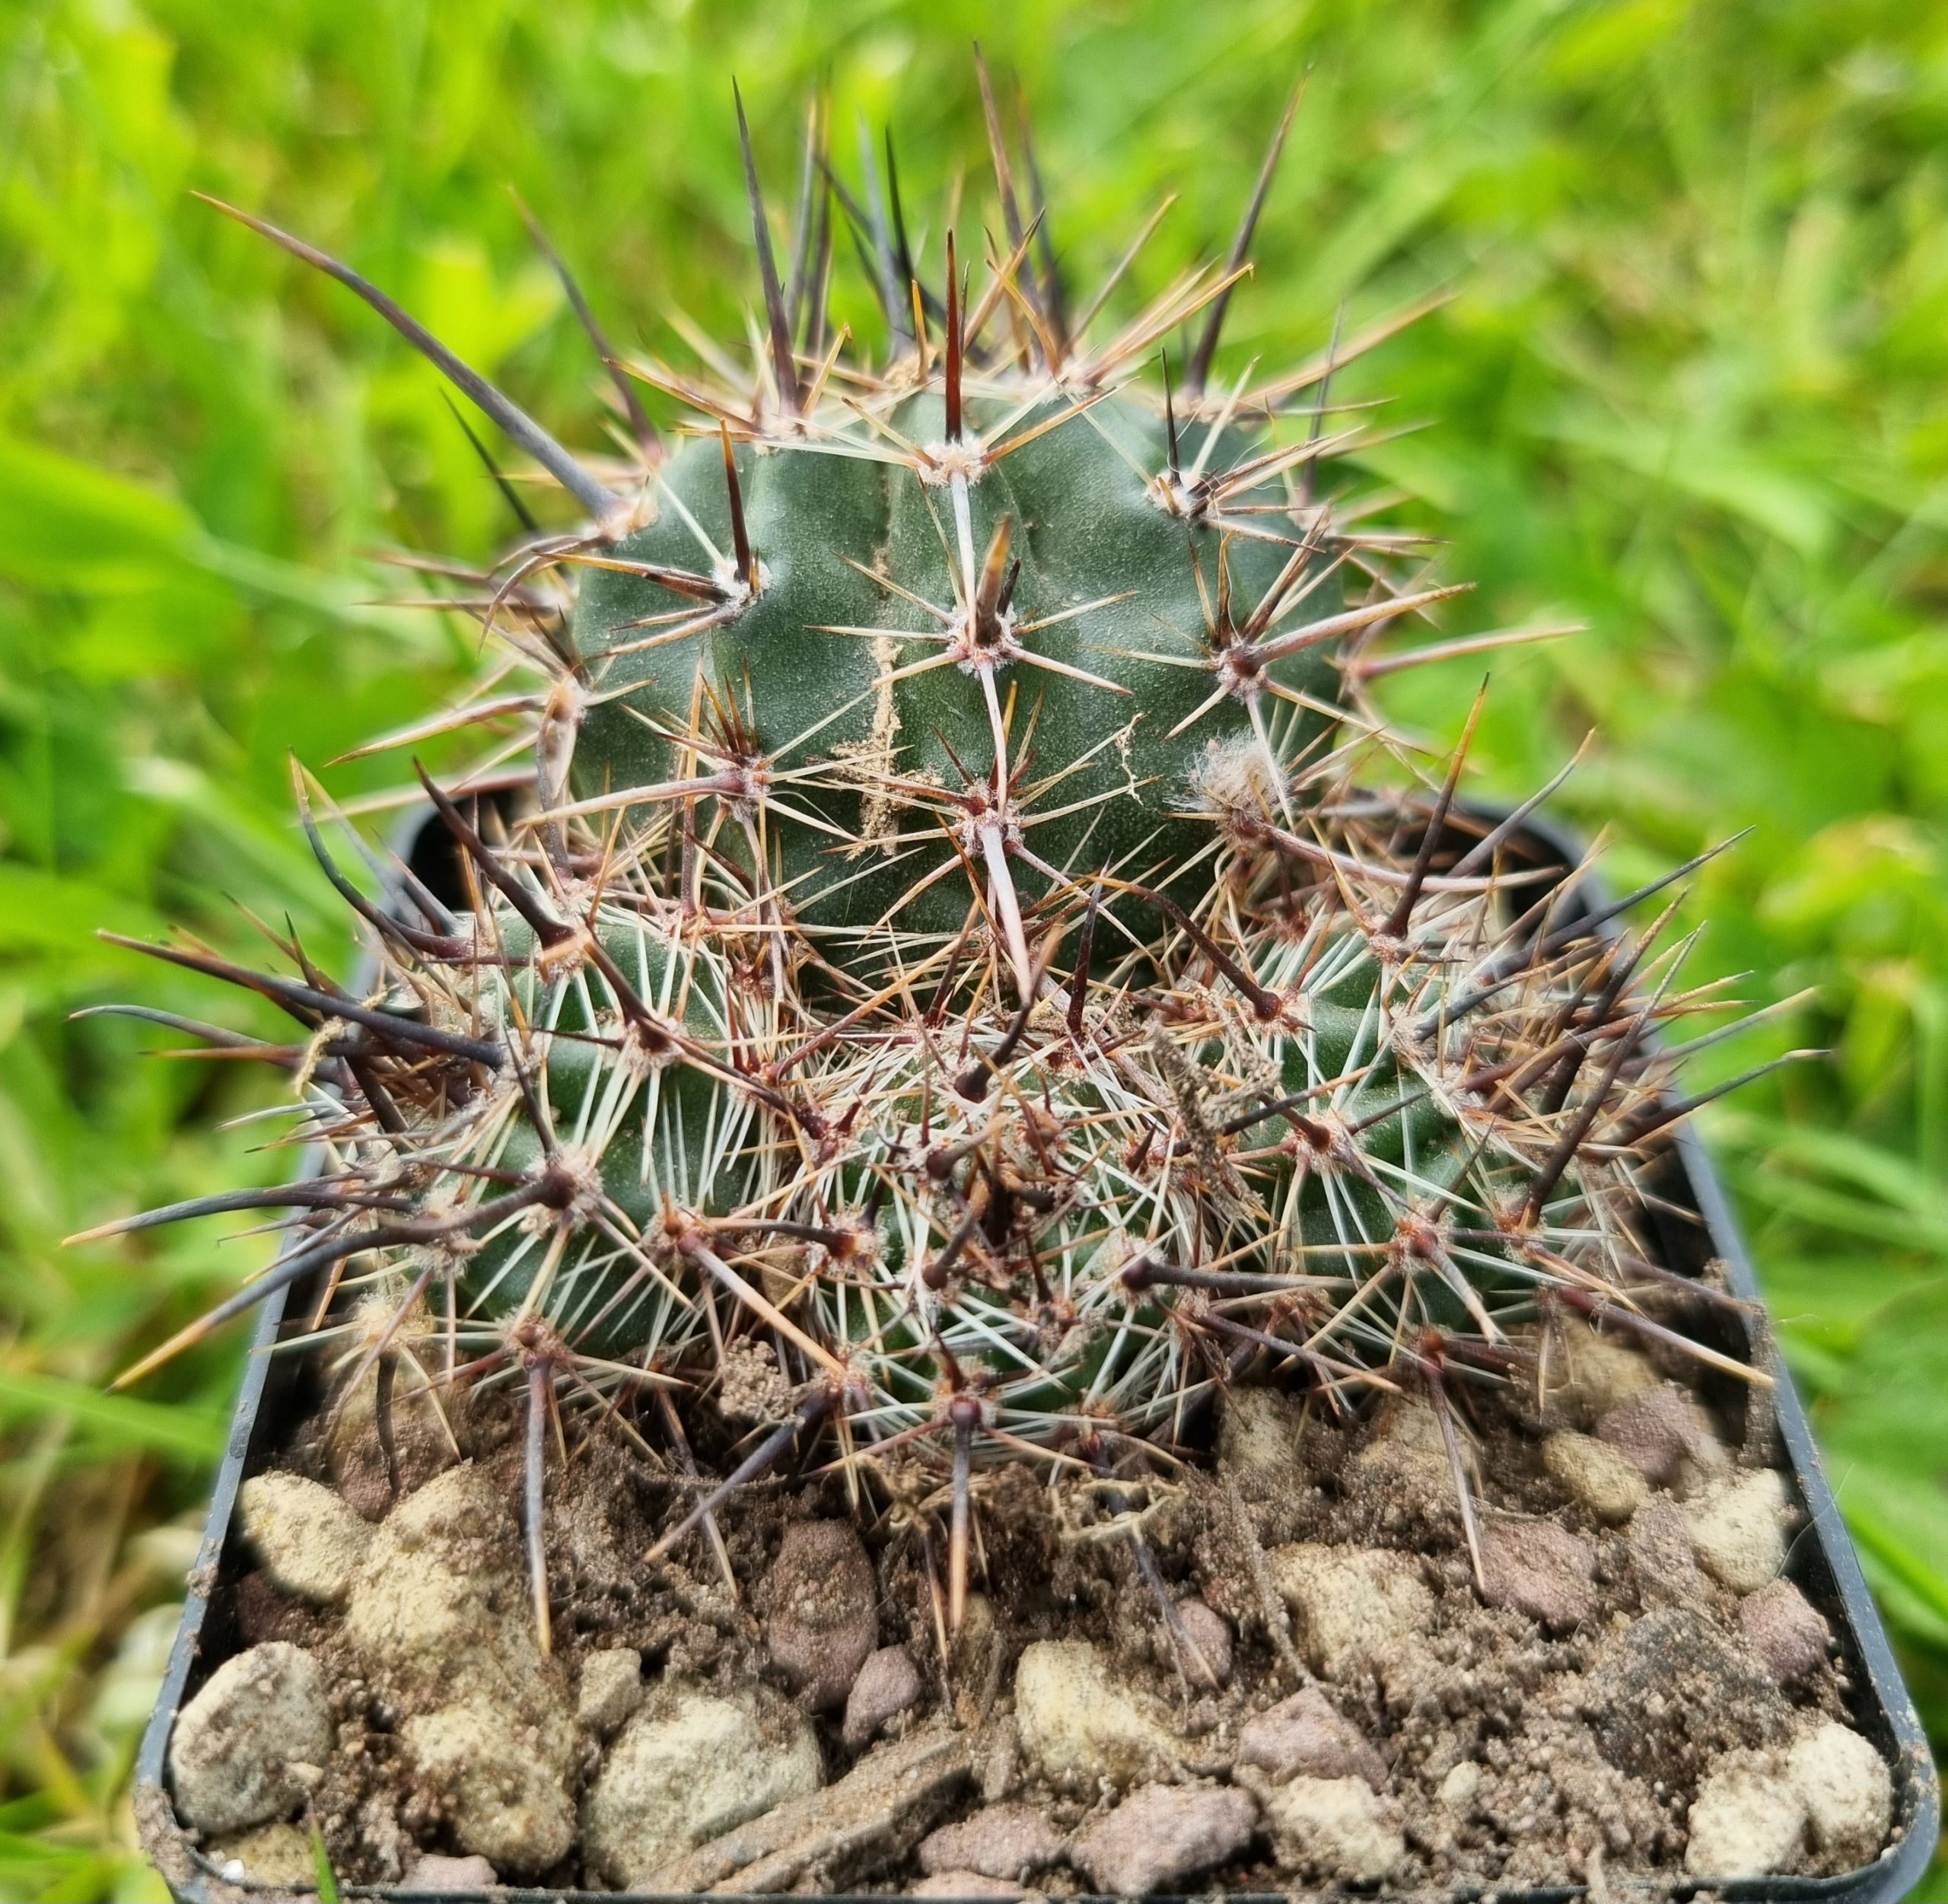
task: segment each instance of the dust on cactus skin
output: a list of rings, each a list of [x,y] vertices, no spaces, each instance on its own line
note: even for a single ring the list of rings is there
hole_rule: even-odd
[[[306,1030],[297,1084],[328,1163],[304,1185],[175,1206],[109,1228],[283,1203],[302,1227],[275,1266],[123,1379],[275,1291],[317,1275],[358,1297],[328,1329],[342,1384],[411,1364],[420,1386],[516,1380],[527,1396],[527,1531],[538,1625],[549,1631],[540,1532],[548,1418],[564,1409],[680,1447],[684,1410],[753,1342],[775,1358],[780,1393],[743,1461],[663,1536],[658,1554],[703,1527],[727,1493],[815,1445],[836,1447],[855,1490],[899,1466],[938,1476],[957,1625],[979,1469],[1023,1459],[1094,1476],[1182,1445],[1211,1395],[1255,1364],[1291,1370],[1335,1408],[1372,1387],[1422,1386],[1507,1379],[1521,1364],[1510,1331],[1566,1309],[1639,1331],[1645,1146],[1679,1113],[1654,1032],[1711,1000],[1682,992],[1654,928],[1634,947],[1544,898],[1518,826],[1468,825],[1453,807],[1460,769],[1402,798],[1361,794],[1361,771],[1427,777],[1365,703],[1376,638],[1452,592],[1388,579],[1414,541],[1372,529],[1323,485],[1329,375],[1389,326],[1258,387],[1205,388],[1272,160],[1224,272],[1191,274],[1100,345],[1069,312],[1042,205],[1024,218],[996,123],[996,193],[1010,244],[972,301],[954,256],[918,266],[868,180],[860,220],[891,342],[879,362],[847,358],[826,320],[837,187],[814,111],[789,279],[781,282],[745,141],[767,323],[749,380],[735,387],[638,364],[702,438],[673,448],[619,380],[636,452],[592,471],[343,265],[247,218],[356,290],[441,365],[588,516],[572,531],[528,535],[477,587],[513,668],[423,733],[519,715],[533,775],[502,811],[423,778],[467,878],[457,909],[406,877],[387,908],[364,899],[312,829],[325,868],[371,924],[377,976],[356,995],[306,966],[298,980],[245,971],[199,952],[148,948],[275,1000]],[[1173,390],[1157,345],[1203,313],[1202,336]]]

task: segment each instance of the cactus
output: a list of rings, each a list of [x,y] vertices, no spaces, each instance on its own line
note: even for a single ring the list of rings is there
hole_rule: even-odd
[[[1651,1033],[1706,1001],[1677,990],[1677,960],[1612,938],[1510,857],[1524,817],[1470,832],[1453,807],[1459,771],[1402,801],[1358,792],[1360,770],[1412,759],[1365,703],[1376,638],[1453,591],[1388,580],[1406,540],[1350,525],[1316,479],[1357,430],[1327,428],[1329,374],[1387,326],[1262,387],[1206,393],[1214,347],[1283,137],[1282,125],[1225,269],[1182,279],[1106,345],[1071,319],[1042,204],[1026,218],[989,99],[1004,253],[974,298],[949,238],[928,282],[869,168],[859,203],[833,180],[815,110],[794,262],[782,285],[744,135],[766,322],[753,380],[736,389],[635,365],[702,422],[690,442],[666,447],[626,376],[616,386],[636,453],[596,475],[343,265],[246,218],[356,289],[441,365],[587,515],[572,532],[529,533],[482,588],[482,616],[534,684],[482,693],[439,726],[520,713],[534,762],[532,797],[503,815],[422,775],[473,893],[456,912],[407,875],[383,909],[340,871],[306,807],[320,863],[371,925],[378,974],[363,991],[246,971],[198,950],[145,948],[272,998],[306,1030],[303,1053],[263,1048],[294,1072],[329,1164],[302,1184],[148,1212],[110,1231],[221,1209],[288,1206],[302,1227],[274,1266],[131,1371],[127,1380],[277,1288],[342,1277],[340,1378],[352,1383],[409,1357],[430,1380],[517,1381],[525,1392],[536,1612],[548,1632],[540,1536],[546,1420],[559,1406],[636,1412],[689,1461],[684,1409],[759,1343],[780,1377],[744,1456],[664,1534],[657,1552],[704,1529],[733,1489],[823,1438],[855,1487],[872,1464],[937,1464],[947,1482],[950,1616],[962,1607],[975,1469],[1010,1458],[1122,1472],[1128,1450],[1186,1444],[1211,1396],[1254,1364],[1291,1371],[1336,1406],[1370,1386],[1504,1377],[1520,1361],[1512,1331],[1564,1309],[1643,1331],[1642,1147],[1682,1113]],[[859,229],[891,340],[879,365],[847,360],[825,317],[835,201]],[[1202,334],[1174,389],[1156,347],[1202,313]]]

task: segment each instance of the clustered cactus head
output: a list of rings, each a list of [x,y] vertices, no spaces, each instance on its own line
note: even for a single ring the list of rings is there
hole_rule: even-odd
[[[1460,764],[1404,800],[1359,791],[1377,753],[1418,770],[1366,702],[1378,637],[1450,592],[1401,571],[1417,545],[1364,523],[1319,474],[1360,429],[1332,421],[1330,374],[1387,326],[1269,382],[1212,387],[1212,358],[1284,132],[1281,126],[1225,268],[1187,273],[1111,336],[1101,317],[1125,263],[1084,308],[1066,285],[1031,154],[1014,163],[988,95],[1001,247],[976,284],[949,229],[934,251],[911,245],[892,173],[842,185],[816,108],[784,276],[743,136],[763,302],[749,374],[715,352],[709,378],[616,359],[570,286],[616,384],[633,450],[593,473],[349,268],[258,225],[357,290],[439,365],[587,514],[575,533],[528,532],[505,563],[470,580],[508,664],[437,728],[515,720],[517,734],[453,786],[420,776],[466,874],[468,903],[451,907],[402,870],[384,907],[340,871],[305,804],[320,862],[370,925],[377,970],[355,994],[291,953],[298,977],[253,973],[193,949],[146,948],[269,997],[304,1027],[305,1045],[261,1050],[294,1072],[328,1165],[304,1183],[154,1211],[110,1228],[266,1205],[299,1213],[280,1259],[127,1378],[274,1291],[322,1277],[318,1313],[348,1384],[410,1357],[428,1382],[517,1382],[525,1391],[537,1616],[545,1423],[565,1406],[667,1438],[688,1463],[686,1411],[734,1387],[755,1424],[741,1459],[658,1545],[706,1530],[729,1492],[817,1442],[859,1489],[897,1464],[939,1467],[957,1621],[977,1472],[1009,1459],[1109,1476],[1192,1444],[1200,1412],[1228,1381],[1269,1368],[1345,1406],[1363,1390],[1507,1379],[1523,1360],[1513,1330],[1566,1310],[1644,1331],[1643,1145],[1683,1113],[1654,1033],[1711,1000],[1678,989],[1680,954],[1608,929],[1631,899],[1593,915],[1515,849],[1533,802],[1491,826],[1454,809]],[[849,224],[885,316],[890,351],[862,361],[825,314],[836,228]],[[676,429],[651,425],[638,380],[683,406]],[[1165,340],[1196,336],[1173,378]]]

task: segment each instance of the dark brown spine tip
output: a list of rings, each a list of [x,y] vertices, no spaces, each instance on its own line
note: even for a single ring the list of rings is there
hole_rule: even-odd
[[[1445,834],[1451,807],[1477,724],[1485,705],[1488,684],[1485,679],[1474,703],[1440,794],[1429,817],[1414,863],[1396,905],[1382,929],[1383,935],[1396,940],[1403,938],[1412,923],[1414,910]]]
[[[1167,466],[1173,486],[1180,480],[1180,459],[1179,439],[1168,358],[1167,349],[1160,351],[1163,386],[1165,418],[1167,430]]]
[[[719,425],[737,570],[754,597],[757,593],[759,578],[756,556],[749,537],[739,478],[727,425]]]
[[[1227,259],[1224,275],[1230,276],[1244,264],[1294,118],[1303,93],[1306,75],[1301,75],[1291,95],[1263,162]],[[1194,398],[1201,395],[1208,379],[1231,294],[1228,287],[1214,299],[1185,380],[1186,391]]]
[[[963,428],[962,385],[963,351],[963,318],[954,235],[950,230],[946,240],[947,259],[946,343],[944,368],[946,439],[951,443],[960,441]]]
[[[552,949],[566,943],[575,936],[574,928],[551,915],[533,895],[511,874],[452,800],[415,759],[413,769],[444,823],[482,874],[536,934],[542,946]]]
[[[762,286],[774,371],[781,402],[793,415],[802,413],[802,401],[791,343],[791,329],[778,274],[741,94],[734,79],[733,86],[743,164]]]
[[[538,462],[598,521],[607,517],[618,499],[523,409],[471,368],[385,293],[341,261],[266,221],[205,193],[193,195],[349,288],[363,300],[460,389],[509,437]]]
[[[648,453],[658,447],[659,435],[642,407],[634,381],[621,368],[606,334],[568,266],[518,192],[512,193],[514,203],[533,240],[554,270],[580,325],[600,360],[605,365],[639,448]]]

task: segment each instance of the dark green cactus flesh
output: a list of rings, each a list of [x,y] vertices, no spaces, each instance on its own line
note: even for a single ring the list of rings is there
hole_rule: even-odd
[[[1090,402],[970,403],[989,431],[949,444],[937,397],[896,404],[881,441],[856,418],[737,451],[739,489],[761,587],[715,610],[645,576],[597,567],[582,578],[573,637],[600,687],[575,747],[575,788],[584,797],[676,782],[728,765],[694,749],[699,686],[753,772],[769,772],[780,796],[769,828],[775,880],[802,925],[826,937],[880,926],[944,936],[960,930],[970,899],[960,864],[983,868],[982,826],[1001,826],[1027,896],[1106,874],[1148,885],[1208,852],[1209,829],[1182,816],[1193,766],[1208,744],[1267,732],[1288,758],[1319,739],[1340,681],[1325,642],[1241,668],[1226,661],[1344,607],[1332,556],[1296,564],[1291,535],[1243,534],[1218,497],[1202,509],[1182,505],[1182,489],[1272,454],[1268,440],[1213,425],[1196,433],[1175,492],[1165,421],[1147,406],[1113,393]],[[718,446],[705,441],[675,454],[658,474],[658,521],[625,539],[603,559],[735,576],[730,501]],[[981,581],[998,545],[1005,595],[981,623]],[[992,691],[1011,785],[999,788]],[[1253,635],[1245,627],[1262,603],[1271,609]],[[961,492],[941,471],[966,469]]]

